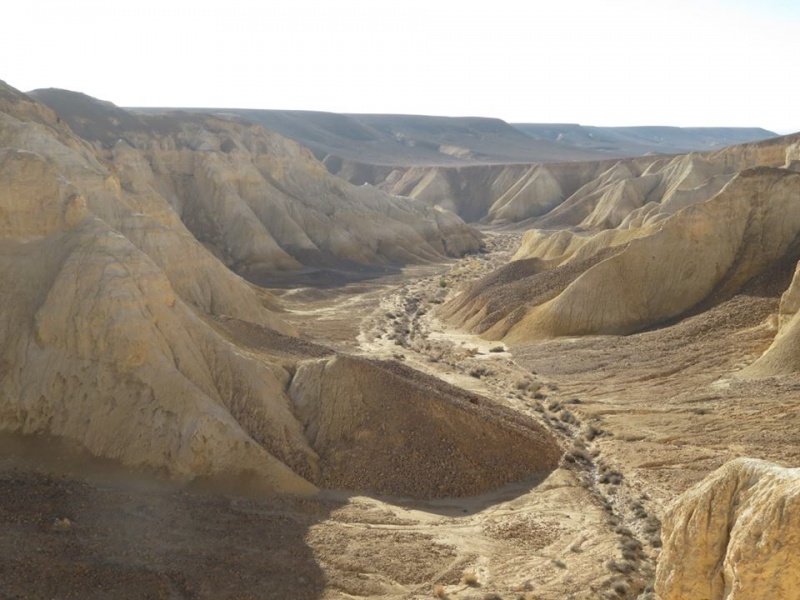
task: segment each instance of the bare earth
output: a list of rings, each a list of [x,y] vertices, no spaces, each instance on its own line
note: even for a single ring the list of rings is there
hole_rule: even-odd
[[[178,489],[155,477],[120,473],[109,465],[55,448],[35,455],[9,441],[0,468],[0,598],[460,598],[648,598],[660,545],[659,518],[669,500],[730,458],[747,455],[793,465],[800,459],[800,379],[741,381],[732,374],[761,353],[774,337],[767,317],[777,309],[781,272],[753,285],[724,304],[673,326],[631,336],[564,339],[510,349],[451,329],[436,317],[436,308],[463,285],[506,263],[519,241],[518,233],[489,233],[490,252],[440,266],[411,268],[401,275],[337,288],[280,290],[289,320],[305,338],[336,350],[401,362],[534,418],[556,434],[565,454],[560,467],[543,479],[531,478],[478,497],[417,501],[356,495],[347,491],[325,491],[313,500],[235,497],[201,489]],[[237,323],[220,323],[235,334]],[[68,472],[70,476],[48,476],[49,471]]]

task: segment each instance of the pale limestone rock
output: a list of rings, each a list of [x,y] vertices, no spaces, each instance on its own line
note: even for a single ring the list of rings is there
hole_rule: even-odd
[[[664,516],[662,528],[663,549],[658,561],[655,590],[661,600],[757,600],[772,599],[791,600],[800,598],[800,469],[786,469],[767,462],[753,459],[738,459],[728,463],[679,497]]]
[[[84,112],[67,127],[67,119],[0,83],[0,307],[0,428],[9,433],[53,435],[131,467],[158,470],[182,481],[204,478],[234,480],[260,492],[314,493],[318,457],[308,442],[285,393],[291,378],[283,360],[244,351],[222,333],[219,317],[233,317],[248,327],[292,332],[269,307],[275,300],[228,269],[221,258],[246,272],[249,266],[273,270],[300,267],[304,250],[364,264],[437,260],[479,247],[479,236],[455,216],[420,204],[337,181],[305,149],[256,127],[202,117],[143,119],[105,103],[71,97]],[[210,229],[202,244],[193,234],[191,213],[205,209]]]
[[[256,126],[207,116],[170,113],[154,116],[137,115],[73,92],[47,90],[37,93],[103,153],[110,152],[121,187],[152,204],[159,195],[163,205],[169,205],[193,234],[230,268],[254,281],[264,282],[277,272],[310,267],[346,268],[434,261],[480,249],[480,236],[457,218],[442,220],[430,213],[427,205],[392,196],[366,185],[357,187],[331,175],[311,153],[294,142]],[[109,112],[120,125],[108,125]],[[108,220],[113,217],[106,211],[102,216]]]
[[[740,376],[747,378],[759,378],[800,372],[800,320],[798,316],[800,309],[800,264],[797,265],[791,284],[781,297],[778,315],[778,330],[775,338],[767,350],[756,361],[741,372]]]
[[[719,293],[736,290],[749,279],[784,256],[800,232],[800,212],[795,206],[800,190],[800,175],[781,169],[758,169],[741,173],[711,200],[691,206],[648,227],[645,235],[629,242],[621,252],[591,267],[554,299],[533,309],[509,331],[507,338],[511,342],[566,335],[602,334],[626,334],[680,314],[706,298],[713,290]]]

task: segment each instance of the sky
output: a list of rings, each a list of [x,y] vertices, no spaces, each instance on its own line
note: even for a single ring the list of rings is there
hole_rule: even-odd
[[[782,133],[800,131],[800,80],[796,72],[800,33],[800,0],[635,0],[206,0],[111,1],[79,0],[28,0],[5,5],[0,43],[0,78],[23,92],[48,86],[76,90],[121,106],[260,108],[497,117],[510,122],[577,123],[588,125],[758,126]]]

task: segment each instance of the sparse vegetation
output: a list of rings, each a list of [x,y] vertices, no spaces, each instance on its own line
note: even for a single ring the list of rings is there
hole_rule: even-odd
[[[630,573],[636,570],[636,565],[629,561],[625,561],[619,562],[615,560],[610,560],[606,562],[606,568],[611,571],[626,574]]]
[[[587,441],[594,441],[598,437],[602,435],[602,430],[595,426],[590,424],[586,424],[583,430],[583,435]]]
[[[493,371],[483,366],[478,366],[480,367],[475,367],[469,370],[469,375],[473,377],[478,379],[489,376],[494,375]]]
[[[574,425],[577,424],[577,420],[573,413],[567,409],[563,409],[559,414],[559,418],[565,423]]]
[[[628,561],[637,561],[643,558],[642,546],[640,542],[634,538],[625,538],[620,544],[620,548],[623,558]]]
[[[618,596],[623,597],[627,595],[629,590],[629,586],[626,582],[622,581],[617,581],[612,584],[612,589]]]
[[[472,587],[479,587],[480,583],[477,574],[473,571],[465,571],[462,576],[462,582],[466,585]]]
[[[603,484],[616,485],[620,485],[623,480],[623,475],[619,472],[615,470],[605,470],[601,475],[599,479],[599,483]]]

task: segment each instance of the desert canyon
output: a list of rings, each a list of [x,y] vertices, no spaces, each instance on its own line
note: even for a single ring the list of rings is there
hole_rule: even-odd
[[[217,109],[127,109],[75,92],[49,88],[25,93],[0,84],[0,598],[322,599],[723,600],[800,600],[800,134],[781,136],[759,129],[610,128],[510,123],[492,119]]]

